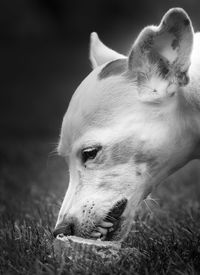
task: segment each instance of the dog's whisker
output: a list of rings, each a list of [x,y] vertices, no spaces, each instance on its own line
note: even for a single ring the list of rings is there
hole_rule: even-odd
[[[158,199],[155,199],[151,197],[147,197],[146,200],[152,201],[158,206],[160,206],[159,202],[158,204]]]
[[[48,157],[51,157],[58,156],[58,153],[56,149],[54,150],[52,150],[52,151],[48,153]]]
[[[50,145],[54,148],[49,152],[48,157],[51,157],[58,156],[58,148],[57,150],[59,142],[59,141],[57,142],[51,142]]]
[[[146,200],[145,198],[144,202],[147,208],[149,209],[150,213],[153,213],[152,209],[151,209]]]

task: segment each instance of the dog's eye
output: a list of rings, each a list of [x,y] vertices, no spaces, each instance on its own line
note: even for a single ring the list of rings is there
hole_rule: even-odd
[[[90,147],[83,149],[81,153],[82,157],[82,159],[83,163],[87,162],[89,160],[95,159],[95,158],[97,154],[101,148],[101,146],[96,146],[98,147]]]

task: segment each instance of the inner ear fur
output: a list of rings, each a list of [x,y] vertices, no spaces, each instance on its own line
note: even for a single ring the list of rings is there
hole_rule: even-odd
[[[159,26],[151,26],[144,28],[138,37],[133,46],[129,55],[129,70],[137,72],[137,71],[141,71],[148,64],[149,68],[156,65],[161,75],[166,78],[170,77],[174,79],[174,81],[178,83],[179,86],[183,86],[187,84],[189,80],[187,73],[190,65],[190,58],[192,50],[193,44],[193,29],[192,24],[188,15],[183,9],[179,8],[173,8],[168,11],[163,17]]]

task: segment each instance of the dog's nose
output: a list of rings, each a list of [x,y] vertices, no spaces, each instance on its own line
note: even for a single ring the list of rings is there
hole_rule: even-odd
[[[73,235],[74,235],[74,224],[72,220],[70,220],[66,222],[62,222],[62,223],[57,225],[53,232],[53,236],[56,238],[59,234],[62,234],[66,236]]]

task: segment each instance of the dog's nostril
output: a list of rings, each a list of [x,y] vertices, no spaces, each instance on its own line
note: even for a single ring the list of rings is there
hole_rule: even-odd
[[[59,234],[62,234],[66,236],[73,235],[74,235],[74,224],[70,222],[71,223],[64,223],[59,225],[55,228],[53,232],[53,236],[56,238]]]

